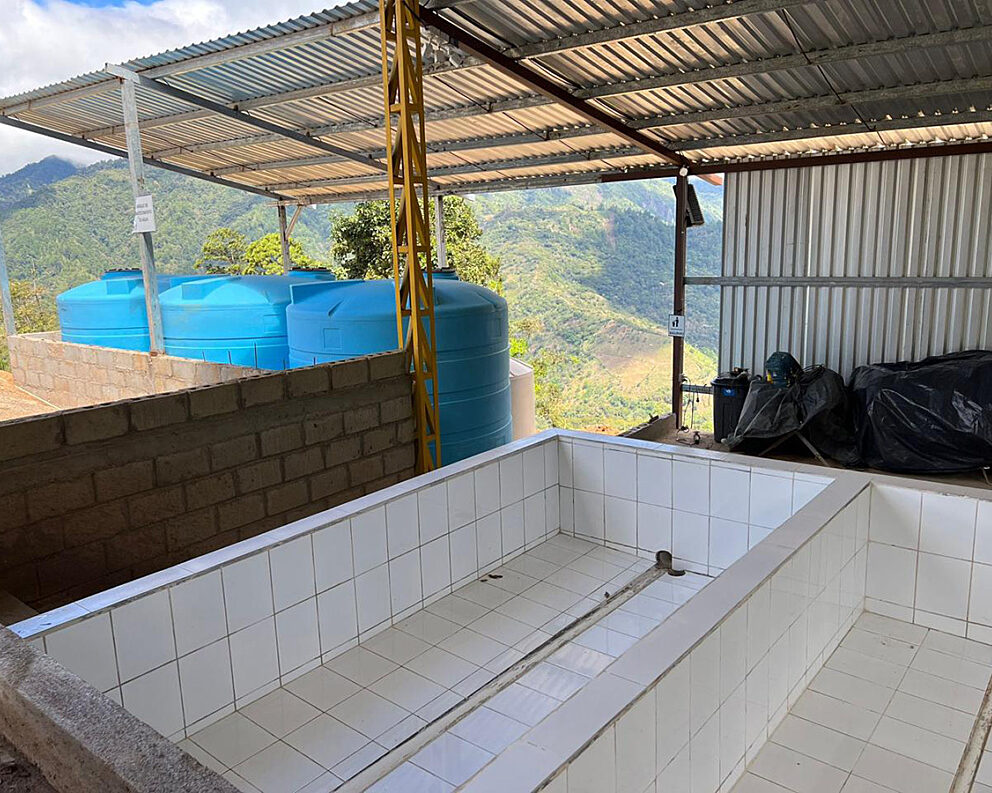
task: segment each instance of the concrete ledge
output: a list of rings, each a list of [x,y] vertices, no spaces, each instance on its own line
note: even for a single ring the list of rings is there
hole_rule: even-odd
[[[57,791],[68,793],[96,791],[104,793],[236,793],[236,788],[212,771],[203,767],[186,753],[57,663],[5,628],[0,630],[0,734],[33,764]]]

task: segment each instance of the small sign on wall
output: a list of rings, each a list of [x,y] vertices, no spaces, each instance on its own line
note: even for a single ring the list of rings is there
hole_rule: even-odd
[[[678,314],[670,314],[669,319],[669,335],[673,337],[685,337],[685,316]]]
[[[135,198],[135,211],[133,225],[133,233],[152,233],[156,231],[156,226],[153,202],[153,199],[151,195],[140,196]]]

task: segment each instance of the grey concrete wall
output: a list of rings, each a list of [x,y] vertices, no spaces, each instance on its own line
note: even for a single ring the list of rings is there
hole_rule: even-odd
[[[409,478],[414,472],[414,435],[409,378],[402,353],[389,353],[332,364],[264,375],[172,393],[0,423],[0,587],[40,612],[142,576]]]
[[[224,382],[255,374],[262,374],[262,370],[163,355],[153,356],[148,353],[62,342],[58,332],[16,335],[8,340],[12,374],[18,386],[60,408],[73,408]]]

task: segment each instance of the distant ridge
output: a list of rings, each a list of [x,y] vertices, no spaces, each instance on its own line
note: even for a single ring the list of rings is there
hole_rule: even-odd
[[[0,209],[6,204],[13,204],[31,195],[39,189],[73,176],[79,172],[80,168],[72,162],[56,156],[49,156],[38,162],[29,164],[14,172],[0,177]]]

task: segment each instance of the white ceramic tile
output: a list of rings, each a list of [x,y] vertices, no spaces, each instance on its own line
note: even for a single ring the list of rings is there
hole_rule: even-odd
[[[397,668],[397,664],[368,650],[364,647],[359,646],[351,649],[328,662],[325,666],[331,670],[345,677],[363,687],[369,686]]]
[[[693,737],[690,746],[691,780],[690,793],[710,793],[718,788],[720,780],[719,749],[720,729],[719,714],[715,713],[699,730]]]
[[[411,758],[411,762],[451,784],[458,786],[465,782],[489,761],[493,755],[485,750],[449,733],[444,733]]]
[[[574,534],[574,492],[571,488],[563,487],[559,487],[559,512],[560,528],[563,533],[570,534]]]
[[[709,564],[721,568],[727,568],[748,551],[748,525],[746,524],[714,517],[709,520]]]
[[[637,459],[635,453],[614,449],[605,449],[604,454],[604,491],[606,495],[633,501],[637,496]]]
[[[364,746],[368,740],[365,736],[332,717],[320,713],[317,717],[296,728],[285,737],[285,742],[307,757],[326,768],[333,767]]]
[[[228,630],[232,633],[273,614],[273,608],[268,553],[261,553],[222,568],[228,625]]]
[[[417,492],[412,492],[390,502],[386,506],[387,544],[388,558],[393,559],[419,546],[420,538]]]
[[[369,793],[447,793],[454,790],[454,786],[438,778],[416,765],[406,762],[367,789]]]
[[[240,712],[278,738],[282,738],[320,715],[320,710],[284,688],[279,688],[243,708]]]
[[[750,484],[749,523],[768,528],[776,528],[791,515],[792,497],[792,479],[762,473],[752,469]]]
[[[522,458],[520,454],[513,454],[499,460],[500,494],[500,506],[504,508],[522,500],[524,491]]]
[[[420,527],[420,543],[423,544],[431,541],[447,533],[449,527],[448,522],[447,487],[445,482],[437,484],[424,488],[418,492],[418,508]]]
[[[173,662],[146,673],[122,685],[123,705],[127,710],[164,736],[170,736],[184,728],[177,663]]]
[[[672,509],[645,503],[638,503],[636,515],[637,523],[637,548],[651,552],[664,549],[669,551],[672,547]]]
[[[325,770],[319,765],[285,743],[278,741],[237,766],[233,770],[265,793],[284,793],[288,791],[296,791],[322,774]]]
[[[359,632],[363,632],[383,622],[389,618],[391,597],[389,585],[388,566],[384,564],[357,577],[355,583]]]
[[[618,720],[615,729],[616,751],[616,785],[617,793],[641,793],[656,775],[656,730],[657,726],[656,703],[653,692],[649,692],[643,696]]]
[[[523,480],[523,494],[525,498],[540,492],[545,488],[544,451],[540,446],[524,450],[522,454]]]
[[[745,521],[749,508],[749,493],[750,471],[726,467],[714,464],[710,468],[710,489],[711,507],[710,514],[715,517],[738,521]]]
[[[470,471],[451,478],[447,482],[447,490],[449,517],[449,525],[452,530],[471,524],[476,518],[475,495],[474,474]]]
[[[458,582],[478,571],[476,525],[474,521],[450,533],[450,553],[451,577],[453,582]]]
[[[674,510],[673,515],[673,532],[672,553],[678,560],[692,562],[704,565],[708,564],[709,544],[709,520],[708,516]]]
[[[170,588],[170,594],[178,655],[184,655],[219,639],[227,634],[227,628],[221,574],[218,570],[184,582]]]
[[[719,711],[720,735],[719,739],[720,753],[719,765],[721,782],[727,780],[739,765],[743,768],[746,745],[745,740],[745,718],[746,704],[744,692],[743,684],[721,704]]]
[[[413,550],[389,562],[389,572],[391,607],[391,613],[396,614],[420,602],[423,596],[421,576],[420,550]]]
[[[567,440],[559,438],[557,442],[558,454],[558,463],[559,485],[565,487],[574,488],[573,462],[573,446],[571,440]]]
[[[423,591],[425,598],[450,586],[451,582],[450,548],[448,536],[443,536],[423,546],[420,552],[421,556]]]
[[[313,553],[311,537],[306,535],[283,545],[272,548],[269,553],[272,579],[273,599],[276,612],[280,611],[315,594]]]
[[[677,458],[673,463],[673,503],[674,509],[704,515],[710,515],[710,505],[709,464],[690,462]]]
[[[111,615],[117,651],[118,670],[122,681],[127,681],[176,658],[169,594],[166,590],[159,590],[112,610]]]
[[[977,563],[973,565],[970,596],[970,605],[968,619],[986,625],[992,625],[992,566]]]
[[[501,516],[498,511],[480,518],[476,523],[476,531],[479,569],[483,569],[502,558]]]
[[[317,595],[318,623],[320,643],[322,652],[328,652],[357,637],[357,610],[354,583],[350,580]]]
[[[351,696],[359,690],[359,685],[353,681],[325,667],[321,666],[286,684],[285,689],[320,710],[328,710],[335,705]]]
[[[576,490],[598,493],[602,494],[604,489],[604,477],[603,448],[601,444],[584,443],[579,442],[572,444],[573,483]]]
[[[241,713],[235,712],[229,716],[199,731],[191,737],[193,741],[226,766],[231,768],[276,742],[274,737]]]
[[[720,702],[720,649],[719,634],[715,631],[693,649],[689,656],[690,678],[690,723],[693,734],[698,731],[709,718],[716,712]]]
[[[410,712],[415,712],[444,693],[445,689],[437,684],[401,666],[387,674],[370,687],[371,691]]]
[[[976,513],[977,502],[973,499],[925,492],[922,497],[922,512],[920,538],[920,551],[971,560],[974,546]]]
[[[672,503],[672,463],[670,459],[639,453],[637,457],[637,501],[658,506],[671,507]]]
[[[480,467],[474,471],[476,510],[479,517],[496,512],[500,507],[499,484],[499,472],[498,463],[494,462]]]
[[[865,749],[854,770],[855,776],[882,784],[885,788],[905,793],[931,793],[937,791],[949,790],[953,776],[927,764],[869,744]]]
[[[604,496],[600,493],[594,493],[576,489],[574,493],[574,525],[576,534],[599,539],[605,539],[605,513]]]
[[[529,545],[543,538],[546,532],[545,494],[542,492],[526,497],[524,501],[524,523],[525,543]]]
[[[747,608],[739,607],[725,619],[718,630],[720,646],[720,698],[721,702],[731,695],[744,681],[746,666],[748,623],[747,625]]]
[[[284,674],[320,657],[316,598],[310,598],[284,611],[277,613],[275,617],[278,655],[281,673]]]
[[[451,728],[452,733],[492,753],[499,753],[527,731],[527,726],[489,708],[479,707]]]
[[[869,536],[871,540],[917,550],[919,543],[921,502],[921,495],[919,491],[873,484],[871,488]]]
[[[443,687],[450,688],[455,685],[477,669],[477,666],[435,646],[406,664],[407,668]]]
[[[614,497],[608,495],[605,499],[605,539],[610,542],[618,543],[635,549],[637,541],[637,507],[636,502]]]
[[[460,625],[426,611],[419,611],[399,623],[395,627],[402,631],[433,645],[438,643],[459,630]],[[459,590],[460,595],[468,594],[473,584]],[[486,586],[479,583],[480,587]]]
[[[353,578],[354,572],[351,548],[351,534],[349,521],[342,521],[314,532],[312,539],[317,592],[322,592]]]
[[[106,691],[119,685],[114,645],[109,614],[101,614],[80,621],[67,627],[54,631],[46,636],[47,652],[69,670],[100,691]]]
[[[187,724],[196,722],[234,702],[232,670],[228,641],[225,637],[184,657],[179,660],[179,673],[185,717]]]
[[[548,488],[544,493],[545,507],[545,525],[547,533],[553,533],[558,531],[561,526],[560,511],[560,498],[558,485],[555,485]]]
[[[229,636],[235,691],[236,697],[242,697],[277,679],[279,672],[274,618],[268,618]]]
[[[976,561],[992,565],[992,501],[983,500],[978,502],[977,513],[974,557]]]
[[[385,563],[387,559],[386,528],[385,507],[379,507],[356,515],[350,519],[355,573],[358,576]]]
[[[779,784],[796,793],[839,793],[847,777],[847,773],[839,769],[774,743],[768,743],[748,769],[756,775]]]
[[[408,715],[407,711],[368,690],[362,690],[335,706],[329,711],[330,715],[357,731],[370,738],[374,738],[398,723]]]
[[[502,552],[504,556],[520,549],[524,546],[524,512],[522,500],[500,510],[499,514],[501,526],[501,538]]]
[[[933,613],[959,619],[966,619],[968,611],[968,599],[972,566],[970,562],[921,552],[919,556],[917,581],[916,608]]]
[[[557,485],[559,482],[559,470],[558,443],[557,439],[553,439],[543,444],[543,448],[545,460],[545,481],[547,486]]]
[[[912,606],[915,598],[917,553],[912,550],[870,541],[868,548],[868,568],[866,593],[870,597],[904,606]]]

